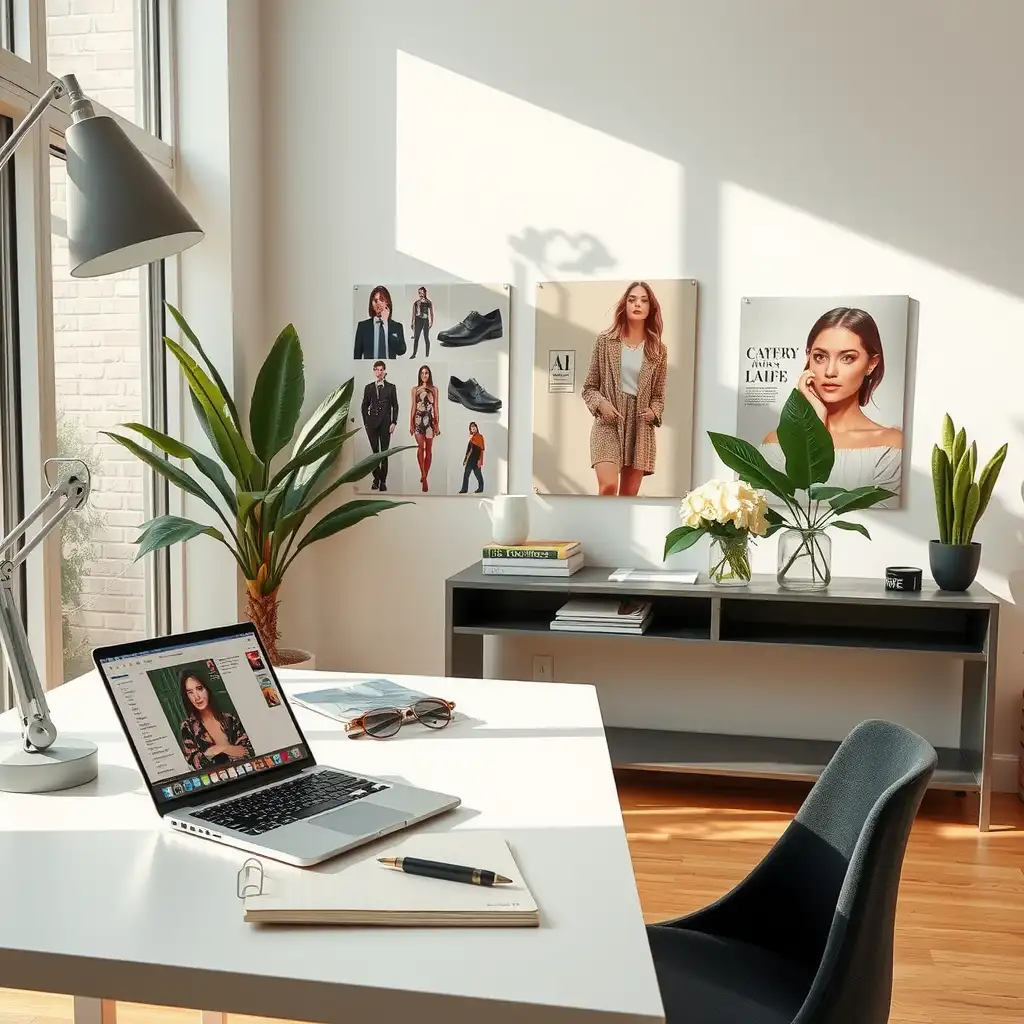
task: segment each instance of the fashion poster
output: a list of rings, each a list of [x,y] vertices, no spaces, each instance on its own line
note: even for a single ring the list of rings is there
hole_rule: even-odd
[[[800,389],[829,430],[835,445],[835,464],[827,484],[850,489],[872,484],[892,491],[895,495],[875,508],[897,508],[902,506],[902,468],[904,461],[904,415],[910,298],[906,296],[843,296],[835,297],[745,297],[741,311],[738,417],[737,435],[758,447],[770,464],[784,470],[786,462],[775,433],[783,407],[793,388]]]
[[[536,336],[533,378],[533,456],[535,492],[548,494],[661,497],[679,497],[690,488],[694,409],[697,300],[697,281],[685,280],[545,282],[538,285],[536,300]]]
[[[411,284],[380,283],[355,286],[352,336],[347,340],[346,367],[355,379],[351,415],[353,427],[362,428],[352,441],[352,461],[385,449],[414,446],[385,460],[377,471],[355,484],[359,494],[436,495],[494,495],[507,489],[510,285],[504,284]]]

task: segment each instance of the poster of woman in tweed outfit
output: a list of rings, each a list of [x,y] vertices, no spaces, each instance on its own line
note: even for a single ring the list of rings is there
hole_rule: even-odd
[[[539,289],[534,397],[534,488],[541,493],[660,497],[681,495],[688,489],[691,463],[696,321],[696,281],[634,281],[624,282],[550,282]]]
[[[656,295],[647,282],[635,281],[624,292],[616,305],[611,326],[595,339],[588,370],[580,396],[593,418],[590,434],[590,458],[596,477],[597,494],[637,496],[643,477],[654,474],[656,458],[656,430],[661,426],[666,400],[667,349],[662,340],[663,317]]]

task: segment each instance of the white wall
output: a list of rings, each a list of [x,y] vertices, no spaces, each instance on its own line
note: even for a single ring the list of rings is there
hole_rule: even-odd
[[[310,404],[342,379],[341,353],[350,338],[352,282],[371,280],[507,280],[513,282],[511,489],[525,492],[531,483],[530,384],[533,282],[542,278],[694,276],[700,283],[696,480],[718,471],[705,430],[734,431],[739,303],[744,294],[910,293],[919,304],[907,508],[862,516],[875,540],[835,535],[835,574],[879,576],[887,563],[927,564],[927,541],[935,532],[927,460],[945,410],[967,425],[985,454],[1007,439],[1011,450],[993,503],[977,534],[985,547],[980,582],[1006,600],[1001,633],[997,746],[1008,780],[1020,722],[1022,622],[1012,603],[1024,582],[1019,493],[1024,464],[1019,382],[1024,376],[1023,206],[1019,182],[1024,146],[1015,130],[1024,78],[1015,42],[1024,34],[1024,8],[995,1],[963,5],[865,0],[855,7],[786,0],[721,4],[651,0],[523,0],[512,6],[463,1],[275,0],[262,5],[266,342],[287,320],[295,321],[306,351]],[[610,721],[837,737],[865,714],[894,714],[938,743],[954,742],[958,700],[952,672],[929,660],[781,651],[759,654],[644,645],[641,667],[636,644],[567,639],[506,646],[494,655],[494,672],[529,676],[532,652],[554,653],[556,678],[595,681]],[[489,526],[475,503],[426,499],[311,549],[286,579],[282,622],[288,643],[312,647],[322,666],[357,670],[441,672],[443,664],[443,580],[476,558]],[[676,513],[672,502],[571,498],[535,503],[535,535],[580,536],[593,563],[655,565]],[[773,570],[775,541],[756,551],[755,571]],[[703,545],[686,559],[703,567]]]
[[[205,232],[204,241],[181,254],[181,311],[227,383],[232,381],[240,415],[245,423],[248,412],[247,370],[250,357],[267,341],[260,331],[264,316],[262,300],[261,167],[262,123],[258,68],[260,19],[258,6],[247,0],[177,0],[174,11],[179,147],[178,192]],[[185,624],[193,629],[237,621],[242,615],[241,583],[235,561],[224,547],[205,537],[184,546]],[[182,384],[184,441],[205,452],[212,450],[192,411],[186,386]],[[186,496],[186,516],[220,525],[214,514],[197,500]],[[178,331],[168,317],[169,330]],[[171,372],[180,373],[172,360]]]

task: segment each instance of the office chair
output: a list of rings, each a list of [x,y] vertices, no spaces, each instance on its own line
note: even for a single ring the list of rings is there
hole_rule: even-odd
[[[895,910],[901,870],[910,829],[938,760],[934,747],[914,732],[884,720],[863,721],[843,740],[784,833],[753,871],[729,893],[696,913],[648,926],[648,935],[668,1024],[886,1024],[891,1002]]]

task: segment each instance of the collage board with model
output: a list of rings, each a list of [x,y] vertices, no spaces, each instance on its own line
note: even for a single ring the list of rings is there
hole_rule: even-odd
[[[351,420],[363,429],[353,440],[353,461],[383,450],[407,446],[411,448],[383,461],[375,471],[356,485],[356,492],[429,495],[492,494],[503,492],[507,480],[510,287],[506,284],[380,284],[355,286],[351,374],[354,380]]]

